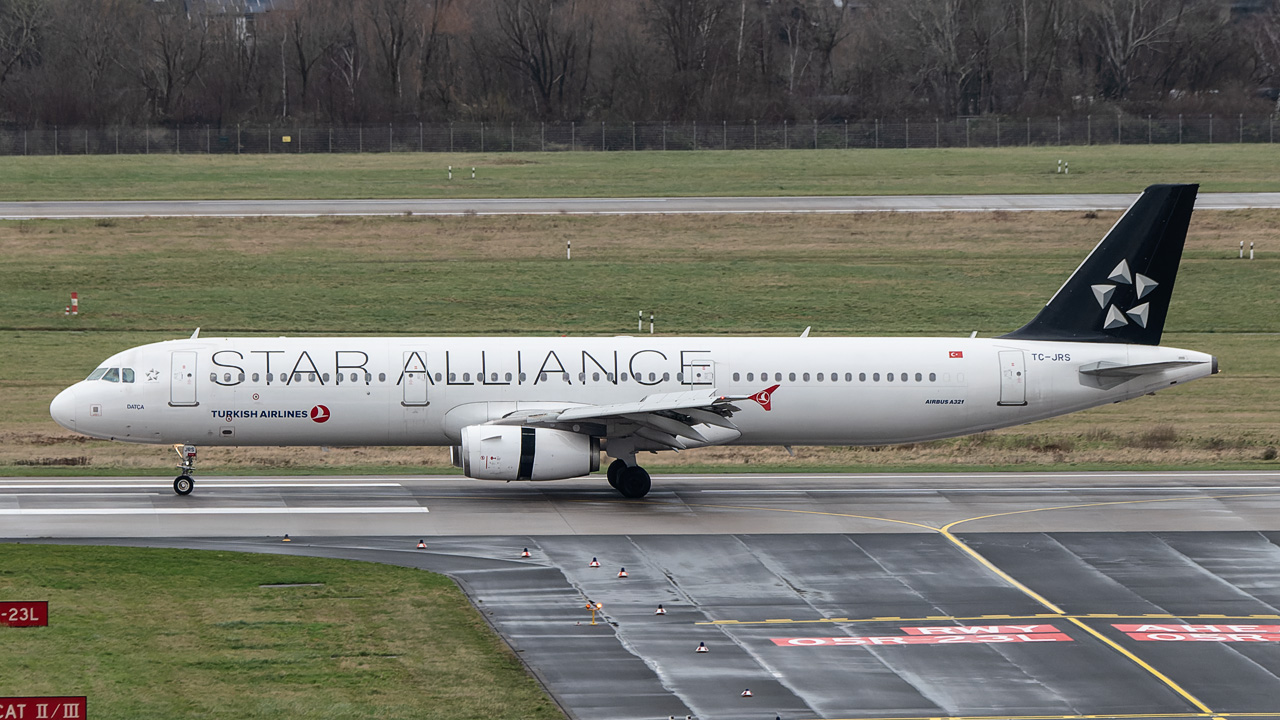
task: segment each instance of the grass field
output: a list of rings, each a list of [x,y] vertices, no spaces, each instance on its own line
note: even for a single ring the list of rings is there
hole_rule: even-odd
[[[1014,148],[817,151],[581,152],[494,154],[260,155],[226,156],[176,155],[0,157],[0,200],[356,198],[686,196],[715,195],[735,196],[1113,192],[1134,194],[1153,182],[1200,182],[1204,191],[1280,191],[1280,176],[1275,171],[1280,145],[1091,146]],[[1069,161],[1070,175],[1055,173],[1060,158]],[[447,181],[446,167],[468,168]],[[477,179],[470,180],[470,167],[477,167]]]
[[[0,420],[0,473],[168,471],[168,449],[91,441],[61,430],[46,415],[49,399],[115,351],[141,343],[187,335],[198,325],[204,334],[609,334],[635,332],[636,310],[654,310],[663,334],[796,334],[811,324],[815,335],[927,334],[988,336],[1010,330],[1029,320],[1113,222],[1117,213],[1025,213],[889,214],[846,216],[505,217],[128,220],[0,222],[0,244],[7,252],[0,273],[0,385],[6,412]],[[1280,317],[1279,254],[1271,247],[1280,211],[1232,211],[1195,214],[1164,343],[1214,353],[1222,360],[1223,374],[1153,397],[984,436],[891,449],[801,449],[796,460],[779,449],[713,449],[654,457],[648,464],[714,469],[771,468],[1077,467],[1270,466],[1266,448],[1280,445]],[[210,472],[378,471],[451,470],[441,449],[259,449],[204,450],[201,469]],[[61,316],[68,292],[78,290],[85,314],[72,320]],[[1260,256],[1252,262],[1234,259],[1240,240],[1259,242]],[[564,239],[573,239],[574,259],[563,260]]]
[[[132,720],[189,717],[250,718],[560,718],[564,717],[448,578],[417,570],[349,561],[205,551],[33,545],[1,545],[0,598],[49,600],[50,627],[0,630],[0,696],[88,695],[90,718]],[[266,588],[261,585],[316,582],[318,586]]]

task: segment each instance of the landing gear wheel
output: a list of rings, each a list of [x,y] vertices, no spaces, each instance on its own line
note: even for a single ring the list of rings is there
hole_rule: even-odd
[[[627,467],[625,462],[619,459],[615,459],[607,468],[607,478],[609,483],[614,489],[618,489],[618,480],[621,474]]]
[[[179,495],[184,496],[189,495],[192,491],[194,486],[194,482],[191,476],[183,474],[177,477],[173,484],[174,491]]]
[[[624,497],[634,499],[643,498],[649,491],[651,487],[651,480],[649,474],[639,466],[625,467],[619,474],[618,478],[617,489]]]

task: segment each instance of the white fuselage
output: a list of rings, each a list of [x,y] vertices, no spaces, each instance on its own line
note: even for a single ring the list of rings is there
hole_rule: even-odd
[[[102,366],[132,370],[133,382],[88,380],[70,387],[52,403],[53,416],[64,426],[91,436],[132,442],[210,445],[458,445],[462,427],[490,422],[516,410],[634,402],[655,394],[704,389],[723,395],[750,395],[774,386],[769,411],[759,402],[740,400],[732,421],[739,431],[688,444],[789,445],[877,445],[937,439],[1015,425],[1132,398],[1213,373],[1211,355],[1159,346],[958,338],[603,337],[599,338],[473,337],[303,337],[299,338],[203,338],[155,343],[120,352]],[[1168,362],[1172,368],[1127,377],[1099,379],[1080,370],[1103,362],[1127,366]]]

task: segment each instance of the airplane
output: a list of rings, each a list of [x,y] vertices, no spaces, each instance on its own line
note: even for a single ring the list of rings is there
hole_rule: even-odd
[[[1159,346],[1198,186],[1190,183],[1148,186],[1029,324],[999,337],[807,337],[700,337],[199,337],[154,343],[122,351],[51,400],[50,414],[57,423],[77,433],[116,441],[173,444],[181,459],[173,488],[181,496],[193,492],[197,446],[450,446],[452,462],[471,478],[502,481],[545,481],[583,476],[599,469],[602,449],[613,458],[605,477],[626,498],[642,498],[651,490],[651,475],[637,463],[637,454],[720,445],[881,445],[927,441],[1018,425],[1152,393],[1218,372],[1218,359],[1206,353]]]

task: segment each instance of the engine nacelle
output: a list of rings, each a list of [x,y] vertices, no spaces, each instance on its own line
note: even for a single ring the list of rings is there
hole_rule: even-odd
[[[461,429],[461,451],[464,474],[476,479],[514,481],[519,480],[555,480],[581,476],[600,469],[600,444],[598,438],[558,429],[500,425],[470,425]]]

